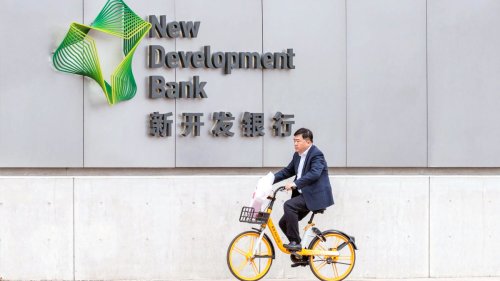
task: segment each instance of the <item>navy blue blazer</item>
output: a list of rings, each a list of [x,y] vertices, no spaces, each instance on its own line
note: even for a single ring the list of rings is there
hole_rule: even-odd
[[[312,145],[306,157],[304,164],[301,179],[295,180],[298,172],[298,168],[300,161],[300,157],[296,151],[293,156],[292,160],[288,166],[276,173],[274,183],[279,182],[290,177],[295,176],[294,182],[303,195],[308,209],[314,211],[326,208],[334,204],[332,190],[328,175],[328,168],[323,153],[314,145]],[[293,190],[292,194],[292,198],[300,194],[297,190]]]

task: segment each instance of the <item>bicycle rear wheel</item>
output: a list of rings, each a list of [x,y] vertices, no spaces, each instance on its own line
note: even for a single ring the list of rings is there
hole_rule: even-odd
[[[339,281],[345,279],[351,272],[354,267],[356,257],[355,256],[355,250],[353,246],[349,241],[349,238],[335,231],[327,231],[323,232],[326,241],[324,242],[317,237],[312,240],[308,249],[319,250],[334,250],[339,252],[340,256],[310,256],[310,266],[313,273],[318,279],[325,281]],[[340,250],[339,247],[340,245],[343,245]]]
[[[256,246],[256,242],[261,234],[256,231],[247,231],[241,233],[235,237],[228,247],[227,256],[227,262],[229,269],[234,276],[240,280],[249,281],[253,281],[258,280],[265,276],[271,267],[273,257],[273,252],[271,244],[267,237],[263,237],[261,242],[257,249],[255,257],[253,253]]]

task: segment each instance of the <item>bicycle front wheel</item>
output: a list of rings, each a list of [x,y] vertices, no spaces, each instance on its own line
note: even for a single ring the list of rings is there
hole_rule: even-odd
[[[323,232],[326,242],[316,237],[310,244],[309,249],[327,251],[325,250],[338,251],[340,255],[338,256],[310,256],[310,267],[314,275],[319,279],[325,281],[339,281],[345,279],[351,272],[355,263],[355,250],[353,246],[349,241],[348,237],[334,231],[327,231]]]
[[[256,246],[260,233],[256,231],[247,231],[237,235],[229,245],[227,253],[227,263],[230,270],[233,275],[240,280],[249,281],[253,281],[258,280],[265,276],[271,267],[273,256],[271,242],[264,236],[258,246],[257,244]]]

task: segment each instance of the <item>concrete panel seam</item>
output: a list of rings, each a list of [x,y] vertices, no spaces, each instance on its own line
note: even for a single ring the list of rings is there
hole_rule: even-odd
[[[429,175],[428,182],[428,272],[427,277],[430,278],[431,257],[431,178]]]
[[[52,176],[0,176],[0,179],[175,179],[198,178],[225,178],[229,177],[240,178],[250,178],[262,176],[262,173],[258,173],[254,174],[243,175],[229,174],[218,174],[182,175],[133,175],[129,176],[121,175],[112,175],[104,176],[88,175],[90,176],[82,175]],[[417,175],[381,175],[377,174],[355,175],[339,175],[332,173],[330,177],[342,179],[357,178],[398,178],[402,177],[407,178],[426,178],[430,177],[437,178],[448,178],[450,177],[458,179],[477,179],[484,178],[499,179],[500,176],[496,175],[431,175],[427,174]],[[278,169],[280,168],[274,168],[272,169],[267,169],[263,172],[267,173],[268,170]]]
[[[82,166],[84,169],[85,165],[85,83],[84,76],[81,77],[82,83],[82,140],[83,138],[82,145]],[[85,0],[82,0],[82,18],[81,22],[84,23],[85,17]]]
[[[151,175],[139,176],[135,175],[129,176],[120,175],[98,176],[83,176],[79,175],[71,176],[0,176],[0,179],[171,179],[204,178],[225,178],[229,177],[240,178],[250,178],[259,177],[263,174],[240,175],[226,174],[214,175],[208,175]],[[331,174],[330,178],[331,177],[348,179],[353,177],[360,178],[398,178],[402,177],[409,178],[426,178],[430,175],[339,175]],[[464,178],[480,178],[486,176],[453,176],[451,177]],[[500,176],[492,176],[488,175],[487,177],[492,178],[500,178]],[[437,176],[432,177],[450,177],[449,175]]]
[[[264,29],[263,24],[264,26],[264,15],[263,0],[261,0],[261,53],[265,52],[264,51]],[[261,109],[263,113],[265,108],[264,103],[264,73],[262,69],[261,72]],[[262,142],[262,147],[261,152],[262,156],[261,161],[261,167],[264,167],[264,162],[265,156],[264,154],[265,140],[263,137]]]
[[[75,257],[76,257],[75,252],[76,247],[75,245],[76,241],[75,236],[75,178],[73,178],[72,185],[72,200],[73,198],[72,207],[72,214],[73,234],[73,277],[73,281],[77,280],[76,279],[76,267],[75,269],[76,264]]]
[[[344,1],[345,15],[345,167],[348,167],[348,113],[348,61],[347,57],[348,51],[348,44],[347,35],[348,37],[347,24],[348,24],[347,19],[348,14],[347,11],[347,0]]]
[[[177,167],[177,138],[174,138],[174,167]],[[177,116],[177,99],[175,99],[174,102],[174,106],[175,116]],[[175,0],[173,1],[174,9],[174,21],[176,18],[176,2]],[[177,38],[174,38],[174,48],[177,53]],[[174,79],[177,83],[177,68],[175,68],[174,71]],[[177,134],[177,126],[174,126],[174,134]]]
[[[427,167],[429,167],[429,101],[428,74],[428,1],[426,0],[426,17],[425,42],[426,48],[425,52],[426,60],[425,64],[426,66],[426,120],[426,129],[427,137],[426,135],[427,143],[427,160],[426,158]]]

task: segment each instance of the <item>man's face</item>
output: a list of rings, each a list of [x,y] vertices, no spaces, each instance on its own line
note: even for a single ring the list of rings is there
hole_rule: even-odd
[[[301,154],[307,150],[311,144],[311,141],[308,139],[304,139],[301,134],[296,136],[294,136],[294,147],[296,152],[300,154]]]

